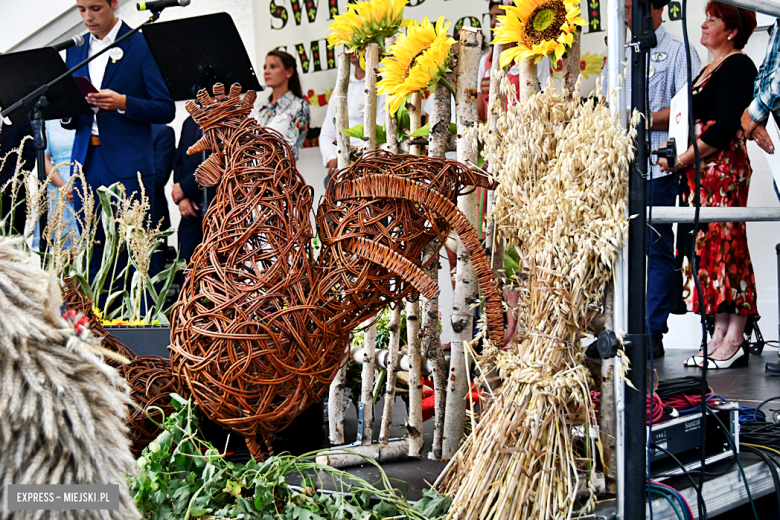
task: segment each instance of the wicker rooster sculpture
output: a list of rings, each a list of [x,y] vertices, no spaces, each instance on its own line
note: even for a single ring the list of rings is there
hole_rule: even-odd
[[[501,299],[488,262],[473,228],[457,209],[455,202],[466,186],[490,187],[488,181],[457,162],[373,151],[335,176],[334,186],[320,206],[315,220],[323,248],[316,257],[311,244],[315,234],[311,222],[313,190],[297,171],[292,150],[279,133],[261,126],[249,115],[257,95],[252,90],[241,96],[241,87],[234,84],[226,95],[224,85],[216,84],[213,97],[203,90],[186,107],[205,134],[187,153],[212,152],[194,173],[200,185],[217,189],[204,221],[204,239],[193,255],[185,285],[171,315],[171,369],[181,391],[189,391],[209,418],[245,437],[248,448],[257,459],[263,455],[258,436],[269,446],[269,435],[283,429],[303,410],[319,400],[348,356],[349,332],[391,303],[406,297],[435,296],[439,288],[423,273],[422,251],[433,241],[455,229],[469,250],[486,306],[489,336],[496,344],[504,334]],[[438,261],[437,254],[426,262]]]

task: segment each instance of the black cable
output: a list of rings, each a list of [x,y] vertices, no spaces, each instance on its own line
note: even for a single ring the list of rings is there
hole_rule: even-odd
[[[692,487],[696,492],[699,511],[699,518],[702,520],[707,520],[707,514],[706,505],[701,492],[701,486],[696,484],[691,474],[695,471],[688,470],[676,456],[666,449],[659,446],[654,443],[650,444],[651,449],[656,449],[663,452],[668,456],[676,463],[683,473],[688,479]],[[704,479],[700,474],[699,478],[700,484]]]
[[[772,401],[780,399],[780,396],[776,396],[765,400],[757,407],[756,408],[754,412],[754,422],[756,419],[756,415],[764,405]]]
[[[699,395],[702,379],[700,376],[692,375],[683,377],[664,380],[659,380],[656,392],[663,402],[673,397],[680,395]]]
[[[730,432],[722,421],[711,407],[707,406],[705,402],[703,408],[704,416],[708,411],[717,420],[726,436],[726,437],[733,452],[736,460],[739,466],[745,488],[756,520],[759,520],[754,501],[753,500],[748,481],[742,464],[737,453],[735,441]],[[702,451],[704,451],[704,447],[702,447]]]
[[[762,450],[751,446],[741,446],[741,450],[758,456],[768,465],[775,489],[776,498],[778,503],[778,508],[780,508],[780,479],[778,475],[776,467],[779,463],[768,455]]]

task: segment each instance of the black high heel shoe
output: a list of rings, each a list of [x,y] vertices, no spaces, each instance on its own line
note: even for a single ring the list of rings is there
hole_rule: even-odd
[[[725,360],[716,360],[709,357],[707,359],[707,368],[717,370],[722,369],[747,367],[749,360],[748,341],[744,340],[740,348],[732,354],[732,356]]]

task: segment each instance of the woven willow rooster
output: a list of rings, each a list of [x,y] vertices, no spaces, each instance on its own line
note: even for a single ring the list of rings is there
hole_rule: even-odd
[[[392,302],[419,294],[434,298],[439,289],[423,272],[422,254],[427,245],[455,229],[469,250],[485,301],[490,337],[497,343],[504,334],[501,301],[490,267],[472,227],[454,205],[465,186],[489,186],[488,181],[456,162],[378,152],[371,153],[335,176],[334,188],[320,205],[316,221],[323,248],[316,257],[311,245],[314,234],[311,221],[313,191],[296,169],[293,151],[279,133],[259,125],[249,114],[257,95],[249,91],[242,98],[240,85],[233,85],[227,95],[222,84],[216,84],[213,97],[203,90],[186,107],[205,134],[187,153],[213,152],[194,173],[200,185],[217,189],[204,221],[204,240],[192,257],[188,277],[172,315],[171,369],[182,390],[189,390],[207,416],[244,437],[251,453],[258,458],[262,455],[258,435],[268,444],[269,435],[289,425],[296,415],[320,399],[348,355],[349,332]],[[437,262],[437,254],[426,262]]]

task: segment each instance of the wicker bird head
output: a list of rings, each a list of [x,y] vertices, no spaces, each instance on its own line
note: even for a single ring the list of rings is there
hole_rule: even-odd
[[[188,149],[187,153],[191,155],[205,151],[214,152],[196,169],[195,176],[199,184],[205,187],[212,187],[218,185],[225,169],[223,155],[220,151],[221,145],[236,129],[227,123],[238,118],[246,117],[251,111],[257,96],[254,91],[248,91],[242,98],[241,93],[242,89],[239,84],[233,84],[226,96],[223,83],[216,83],[213,89],[214,97],[210,96],[206,89],[201,89],[197,95],[197,102],[193,100],[189,101],[185,107],[204,132],[204,136]],[[251,118],[245,118],[246,123],[252,123]]]

